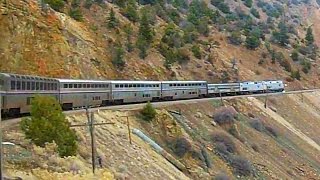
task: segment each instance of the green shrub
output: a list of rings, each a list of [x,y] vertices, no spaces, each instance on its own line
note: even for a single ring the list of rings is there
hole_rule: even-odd
[[[259,11],[256,9],[254,8],[253,7],[250,11],[252,15],[259,19],[260,17]]]
[[[109,16],[107,20],[107,24],[108,28],[115,28],[118,24],[119,23],[115,16],[115,13],[113,9],[112,8],[109,14]]]
[[[246,46],[248,49],[252,49],[253,50],[259,47],[260,45],[260,41],[258,37],[252,34],[248,36],[247,36],[246,40],[245,44],[246,42]]]
[[[293,50],[295,51],[292,51],[291,56],[292,60],[294,61],[298,61],[299,59],[299,54],[297,50]]]
[[[244,0],[244,4],[248,7],[251,8],[253,3],[253,0]]]
[[[292,71],[291,74],[291,78],[299,80],[301,79],[300,71],[298,70],[294,71]]]
[[[310,70],[311,69],[311,65],[310,61],[304,60],[301,62],[302,67],[303,65],[302,71],[307,74]]]
[[[123,57],[125,53],[125,52],[122,47],[121,45],[117,45],[113,48],[112,57],[112,64],[122,70],[125,65],[124,57]]]
[[[199,59],[201,59],[202,55],[201,56],[200,46],[198,45],[193,45],[191,49],[191,51],[192,51],[194,56]]]
[[[253,119],[250,123],[251,127],[255,129],[260,132],[263,132],[265,128],[263,122],[262,124],[261,120],[257,119]]]
[[[44,0],[44,4],[45,3],[49,4],[51,8],[57,11],[61,12],[64,6],[64,0]]]
[[[177,55],[177,61],[181,64],[189,61],[190,59],[188,52],[188,50],[184,48],[179,48],[177,51],[176,57]]]
[[[241,33],[240,31],[233,31],[229,37],[228,38],[229,42],[232,44],[236,45],[240,45],[242,44]]]
[[[236,112],[234,108],[229,106],[230,107],[223,107],[219,108],[217,112],[215,113],[213,118],[215,122],[217,122],[219,125],[232,124],[235,122],[235,117],[236,117],[238,113]]]
[[[142,115],[144,120],[148,121],[152,121],[155,117],[156,115],[156,111],[153,107],[149,101],[145,106],[141,112]]]
[[[76,20],[77,21],[82,21],[83,20],[83,16],[81,11],[80,8],[72,8],[71,10],[70,8],[69,15],[69,16]]]
[[[58,146],[58,152],[60,156],[72,156],[76,155],[77,149],[77,140],[76,135],[74,131],[70,129],[70,124],[65,117],[60,106],[58,102],[55,98],[51,97],[36,96],[32,101],[31,106],[31,117],[22,119],[20,125],[22,130],[25,134],[27,139],[31,139],[32,142],[38,146],[44,147],[46,143],[50,143],[54,141]]]

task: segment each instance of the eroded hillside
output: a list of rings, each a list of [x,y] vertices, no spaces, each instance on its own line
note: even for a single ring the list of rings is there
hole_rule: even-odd
[[[179,0],[169,1],[138,1],[134,0],[126,1],[118,0],[111,3],[107,1],[73,0],[65,1],[57,7],[53,6],[50,1],[22,0],[1,0],[0,35],[1,39],[0,44],[1,57],[0,70],[6,72],[43,75],[54,77],[89,78],[122,79],[203,79],[214,82],[241,80],[274,79],[279,78],[287,81],[292,88],[317,84],[319,79],[317,45],[319,45],[318,10],[319,6],[316,1],[282,1],[235,1],[192,1]],[[305,40],[307,28],[311,26],[314,42]],[[298,69],[301,76],[296,75]],[[286,39],[281,39],[279,33]],[[145,14],[144,25],[142,22]]]
[[[157,108],[156,118],[151,123],[141,119],[140,110],[103,111],[95,112],[95,122],[113,122],[113,125],[97,126],[95,132],[97,155],[102,157],[102,168],[98,167],[95,177],[91,173],[91,155],[89,131],[87,127],[75,128],[79,141],[79,155],[71,158],[59,158],[54,151],[54,144],[44,148],[37,147],[29,143],[19,129],[18,123],[6,122],[4,140],[15,143],[16,147],[6,147],[4,152],[5,156],[5,173],[11,177],[40,178],[49,177],[53,179],[77,177],[82,178],[115,179],[190,179],[211,179],[215,177],[223,177],[251,179],[320,179],[320,140],[317,133],[320,125],[319,112],[319,93],[309,93],[302,96],[298,95],[290,95],[269,97],[268,108],[264,108],[264,99],[248,98],[221,101],[217,100],[205,102],[174,105]],[[131,129],[138,129],[152,139],[183,165],[186,169],[180,170],[159,154],[137,136],[132,133],[133,145],[129,142],[126,118],[122,116],[129,116]],[[67,116],[71,124],[81,124],[86,122],[86,114],[79,113]],[[181,112],[180,116],[177,112]]]

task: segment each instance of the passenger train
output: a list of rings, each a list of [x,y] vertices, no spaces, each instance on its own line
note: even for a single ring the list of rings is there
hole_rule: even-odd
[[[257,93],[276,92],[280,92],[284,91],[284,82],[279,80],[254,81],[218,84],[210,84],[206,81],[130,81],[84,80],[64,79],[48,78],[36,76],[23,75],[4,73],[0,73],[0,91],[2,98],[2,104],[1,114],[15,115],[29,113],[32,99],[35,95],[46,96],[51,96],[58,100],[63,110],[70,110],[76,108],[105,106],[115,104],[119,104],[134,103],[152,101],[159,101],[198,98],[231,95]]]

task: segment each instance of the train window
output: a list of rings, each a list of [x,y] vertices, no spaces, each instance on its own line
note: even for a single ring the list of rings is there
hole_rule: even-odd
[[[78,85],[77,84],[73,84],[73,88],[78,88]]]
[[[170,88],[172,85],[173,84],[169,84]]]
[[[140,87],[140,84],[137,84],[137,87]]]
[[[129,84],[129,88],[133,87],[132,86],[132,84]]]
[[[68,88],[72,88],[72,84],[68,84]]]
[[[123,88],[125,86],[122,84],[120,84],[120,88]]]
[[[22,90],[26,90],[26,82],[23,81],[22,84]]]
[[[58,90],[58,84],[57,83],[53,83],[54,87],[54,90]]]
[[[144,87],[144,84],[141,84],[141,87]]]
[[[42,82],[40,82],[40,90],[44,90],[44,83]]]
[[[35,90],[36,89],[35,82],[31,82],[31,90]]]
[[[31,82],[28,81],[27,84],[27,90],[31,90]]]
[[[134,96],[137,96],[137,93],[135,93]]]
[[[15,90],[16,88],[16,81],[11,81],[11,90]]]
[[[68,84],[64,84],[64,88],[68,88]]]
[[[36,82],[36,90],[39,90],[40,88],[40,83],[38,82]]]
[[[128,84],[125,84],[124,87],[128,87]]]
[[[78,84],[78,88],[82,88],[82,84]]]
[[[17,90],[21,90],[21,81],[17,81]]]
[[[137,85],[135,84],[133,84],[133,87],[137,87]]]
[[[114,86],[117,88],[119,88],[119,85],[117,84]],[[121,85],[120,86],[121,88]]]

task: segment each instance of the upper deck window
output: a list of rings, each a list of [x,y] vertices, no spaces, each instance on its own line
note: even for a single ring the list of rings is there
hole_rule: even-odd
[[[16,81],[12,80],[11,83],[11,90],[15,90],[16,88]]]

